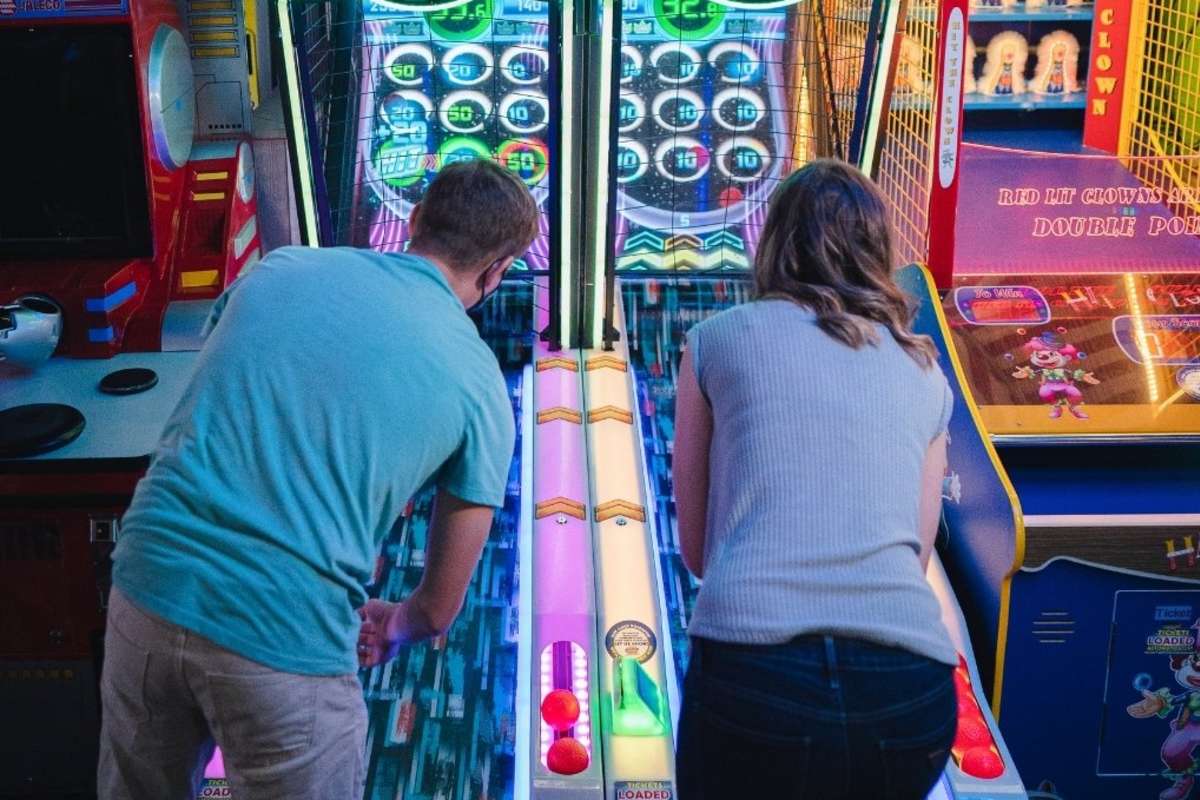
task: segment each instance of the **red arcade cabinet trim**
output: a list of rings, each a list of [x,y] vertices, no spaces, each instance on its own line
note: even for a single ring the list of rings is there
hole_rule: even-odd
[[[965,47],[969,17],[969,0],[946,0],[939,5],[939,46],[934,74],[937,78],[935,106],[935,132],[931,178],[928,248],[928,266],[939,289],[949,289],[952,280],[955,243],[955,226],[959,181],[961,133],[963,121],[963,81],[965,66]]]
[[[1132,15],[1131,3],[1127,0],[1095,0],[1094,21],[1087,73],[1087,108],[1085,116],[1083,142],[1085,146],[1111,153],[1117,153],[1121,131]]]

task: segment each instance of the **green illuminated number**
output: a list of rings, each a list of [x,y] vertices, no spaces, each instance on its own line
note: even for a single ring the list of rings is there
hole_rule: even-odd
[[[717,30],[726,12],[724,7],[710,0],[654,0],[655,14],[659,23],[667,34],[678,36],[683,39],[703,39]]]
[[[450,122],[461,123],[472,123],[475,118],[475,109],[467,105],[456,105],[447,110],[447,117]]]

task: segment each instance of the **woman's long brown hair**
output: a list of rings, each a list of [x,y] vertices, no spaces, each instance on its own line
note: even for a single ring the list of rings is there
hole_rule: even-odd
[[[826,158],[809,163],[787,178],[773,193],[754,263],[755,291],[758,298],[787,298],[814,311],[819,327],[829,335],[855,349],[879,343],[876,322],[886,327],[898,344],[917,362],[928,369],[937,359],[933,341],[910,330],[917,307],[892,279],[892,233],[883,199],[875,185],[862,173],[844,162]]]

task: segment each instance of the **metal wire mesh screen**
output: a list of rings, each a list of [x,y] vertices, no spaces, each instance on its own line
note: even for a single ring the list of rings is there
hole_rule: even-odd
[[[330,78],[333,47],[331,37],[334,26],[330,4],[326,2],[298,3],[293,10],[297,32],[296,45],[301,51],[299,60],[305,71],[307,90],[311,96],[310,105],[315,125],[310,133],[318,150],[323,153],[328,145],[329,110],[332,99],[332,84]]]
[[[938,40],[937,9],[934,4],[910,4],[904,21],[890,103],[883,134],[876,180],[887,199],[895,234],[895,255],[899,264],[925,261],[928,254],[929,204],[933,167],[933,151],[935,132],[934,75]]]
[[[1200,216],[1200,56],[1200,3],[1195,0],[1145,0],[1145,28],[1141,40],[1140,70],[1130,122],[1127,151],[1121,154],[1135,156],[1130,162],[1130,170],[1147,184],[1163,191],[1173,212],[1181,217],[1194,218]]]
[[[871,0],[805,0],[789,6],[755,10],[736,8],[705,0],[623,0],[616,160],[617,204],[614,259],[621,271],[742,270],[749,268],[773,188],[794,169],[816,156],[849,157],[858,127],[872,5]]]
[[[379,251],[403,251],[409,237],[408,216],[427,185],[444,165],[466,159],[493,158],[519,175],[530,187],[543,209],[542,234],[514,268],[546,269],[549,254],[547,210],[552,112],[548,94],[550,59],[548,49],[550,3],[545,0],[473,0],[429,12],[405,10],[383,0],[366,0],[359,6],[346,3],[296,3],[291,16],[302,51],[298,55],[319,203],[329,221],[322,244],[369,247]]]

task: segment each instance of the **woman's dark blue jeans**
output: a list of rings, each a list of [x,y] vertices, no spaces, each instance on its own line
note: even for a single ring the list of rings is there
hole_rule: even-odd
[[[840,800],[923,800],[943,770],[955,735],[957,706],[951,666],[899,649],[833,636],[803,636],[783,645],[749,646],[694,639],[684,689],[677,745],[677,782],[680,800],[725,800],[729,798]]]

